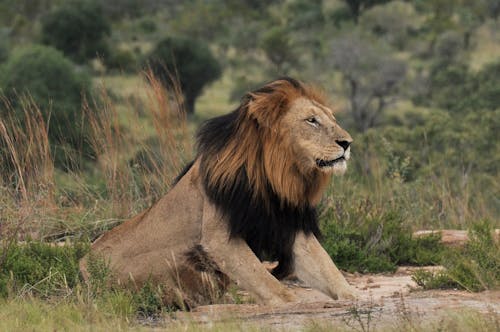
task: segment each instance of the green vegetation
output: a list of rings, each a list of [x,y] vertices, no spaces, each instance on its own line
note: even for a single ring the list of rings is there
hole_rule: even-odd
[[[219,64],[211,52],[207,45],[193,39],[168,37],[158,43],[153,51],[148,55],[146,65],[149,66],[155,75],[166,87],[171,88],[178,84],[185,98],[185,105],[188,113],[194,113],[195,109],[195,100],[201,93],[204,86],[220,77],[221,73],[221,69]]]
[[[98,56],[102,56],[107,54],[107,48],[105,37],[110,34],[111,28],[107,18],[104,14],[100,2],[91,0],[71,0],[56,8],[47,14],[42,19],[42,39],[43,43],[54,47],[62,52],[73,60],[80,63]]]
[[[350,271],[369,272],[378,272],[395,271],[398,265],[434,265],[440,263],[444,248],[440,243],[440,236],[433,236],[413,239],[410,227],[404,225],[404,220],[401,215],[394,211],[377,211],[368,200],[350,206],[345,209],[339,206],[329,208],[324,217],[322,244],[336,263],[339,268]]]
[[[35,242],[28,242],[24,245],[11,244],[0,250],[0,295],[5,298],[10,294],[27,293],[39,296],[45,298],[56,295],[58,291],[64,290],[64,288],[74,288],[79,282],[79,273],[78,260],[83,257],[87,250],[88,244],[77,244],[69,246],[60,246]]]
[[[15,123],[19,122],[24,131],[29,131],[29,113],[38,113],[49,126],[47,135],[58,167],[68,167],[73,162],[77,162],[82,155],[88,157],[93,155],[87,140],[89,130],[82,107],[84,96],[90,92],[91,83],[89,77],[83,73],[76,70],[71,62],[64,57],[61,53],[50,47],[36,45],[32,46],[16,49],[5,64],[0,68],[2,75],[0,81],[0,89],[3,93],[3,101],[0,105],[0,112],[2,118]],[[41,121],[37,120],[32,124],[39,125]]]
[[[417,270],[413,277],[416,282],[425,289],[442,288],[456,288],[465,289],[469,291],[480,291],[488,289],[498,289],[500,286],[500,243],[494,237],[490,222],[484,221],[473,225],[469,232],[470,239],[463,248],[457,248],[447,249],[443,254],[440,262],[446,269],[435,273]]]

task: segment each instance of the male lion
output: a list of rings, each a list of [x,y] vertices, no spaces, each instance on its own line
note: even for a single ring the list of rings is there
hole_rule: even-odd
[[[197,135],[198,156],[184,170],[171,190],[151,208],[105,234],[93,243],[91,251],[108,259],[114,277],[123,282],[133,280],[137,285],[152,280],[192,294],[203,292],[202,281],[209,272],[222,284],[229,279],[252,294],[258,302],[274,305],[302,301],[297,295],[278,280],[292,274],[307,285],[320,291],[333,299],[353,297],[353,291],[318,241],[319,230],[315,208],[333,173],[344,173],[350,154],[351,136],[339,126],[330,108],[326,107],[320,95],[311,88],[294,79],[286,77],[272,82],[244,96],[239,107],[231,113],[209,120],[203,124]],[[279,261],[270,274],[261,262],[263,258]],[[80,265],[85,276],[87,267],[85,258]]]

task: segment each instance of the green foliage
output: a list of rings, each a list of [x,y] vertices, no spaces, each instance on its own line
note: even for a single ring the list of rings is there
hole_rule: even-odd
[[[59,52],[49,47],[36,45],[15,50],[1,69],[0,89],[11,105],[8,109],[0,107],[0,115],[5,118],[14,117],[23,125],[25,121],[25,110],[36,104],[49,127],[48,135],[56,161],[56,165],[60,167],[68,167],[74,162],[78,162],[81,156],[90,157],[94,154],[87,139],[88,127],[82,108],[83,96],[90,91],[91,84],[88,76],[76,70],[72,63]],[[10,114],[11,110],[15,110],[15,114]]]
[[[118,49],[113,49],[108,52],[103,58],[104,64],[108,70],[129,73],[135,73],[137,70],[137,60],[135,54],[129,50],[125,50],[117,48]]]
[[[390,166],[389,170],[404,166],[405,157],[410,159],[410,179],[420,178],[435,174],[443,175],[446,171],[448,176],[452,176],[453,182],[458,182],[457,176],[465,174],[475,176],[477,180],[480,177],[497,175],[500,169],[498,165],[500,161],[500,109],[491,111],[487,110],[477,110],[458,116],[453,115],[448,112],[436,110],[423,118],[423,122],[410,129],[402,127],[396,128],[387,128],[378,132],[374,139],[380,139],[378,135],[382,136],[391,143],[392,154],[398,158],[397,165]]]
[[[84,256],[88,249],[88,245],[84,244],[78,244],[62,247],[40,242],[29,242],[25,244],[13,244],[1,249],[0,250],[0,295],[5,297],[11,292],[18,292],[22,290],[44,297],[56,295],[61,288],[71,288],[75,287],[79,280],[79,271],[78,260]]]
[[[9,42],[7,36],[7,32],[0,28],[0,64],[6,61],[10,52],[10,47]]]
[[[368,31],[370,31],[376,36],[385,40],[391,45],[399,49],[404,49],[410,40],[411,34],[420,29],[421,20],[411,3],[399,1],[390,1],[390,2],[373,7],[366,11],[360,19],[361,26]]]
[[[386,175],[392,179],[403,182],[411,180],[413,175],[410,161],[410,157],[402,153],[397,153],[392,146],[392,144],[383,137],[382,140],[387,160],[388,161]]]
[[[412,276],[416,283],[425,289],[446,288],[459,288],[475,292],[487,289],[498,289],[500,286],[500,243],[494,238],[493,234],[494,230],[491,222],[485,220],[480,222],[474,223],[469,231],[469,239],[463,248],[452,248],[447,250],[443,256],[441,263],[446,269],[435,273],[426,271],[418,270]]]
[[[426,290],[431,289],[453,289],[460,288],[460,285],[455,282],[451,279],[446,271],[439,271],[435,272],[427,271],[423,269],[419,269],[412,274],[412,278],[416,284]]]
[[[138,27],[144,32],[147,33],[152,33],[156,31],[157,31],[157,26],[154,20],[151,19],[147,17],[145,17],[139,21]]]
[[[203,87],[220,77],[222,71],[221,67],[207,45],[201,42],[192,39],[176,37],[168,37],[158,43],[154,49],[147,58],[147,65],[149,65],[156,76],[166,87],[171,86],[178,79],[180,86],[184,95],[187,111],[193,113],[195,105],[195,99],[201,94]]]
[[[375,44],[358,34],[354,33],[334,39],[331,46],[331,63],[341,74],[345,89],[345,94],[348,98],[348,110],[352,121],[350,125],[358,131],[363,132],[379,124],[381,117],[393,98],[399,94],[399,88],[406,76],[407,66],[405,62],[393,57],[379,44]]]
[[[384,212],[376,210],[369,201],[364,201],[351,208],[344,208],[339,206],[329,207],[322,218],[323,244],[325,249],[340,268],[350,271],[369,272],[377,272],[394,271],[401,264],[424,265],[434,264],[440,261],[440,256],[443,249],[438,236],[414,239],[410,228],[405,226],[401,214],[395,211]]]
[[[287,19],[288,23],[287,25],[290,30],[308,29],[309,30],[320,27],[324,24],[324,16],[322,10],[323,4],[323,0],[294,0],[287,3],[286,12]]]
[[[429,92],[430,96],[427,96],[428,100],[438,107],[453,111],[457,111],[465,109],[475,102],[470,98],[475,88],[473,78],[466,65],[459,63],[447,64],[449,63],[438,62],[431,70]]]
[[[29,242],[24,244],[12,244],[0,250],[0,297],[6,298],[12,295],[28,293],[37,297],[45,298],[59,295],[63,292],[67,294],[80,291],[82,286],[79,276],[79,261],[89,250],[89,243],[78,243],[61,246],[39,242]],[[162,298],[164,291],[161,286],[155,287],[149,281],[137,291],[129,291],[118,285],[111,283],[109,264],[100,257],[89,255],[87,261],[87,270],[89,274],[88,285],[88,294],[104,307],[108,309],[114,314],[123,317],[132,317],[136,315],[143,317],[156,316],[164,310],[172,310],[172,307],[165,307]]]
[[[42,22],[42,39],[43,43],[54,47],[58,49],[75,61],[82,63],[99,55],[105,55],[107,52],[105,37],[110,34],[111,28],[109,23],[103,13],[100,2],[93,0],[72,0],[66,2],[43,17]]]
[[[111,271],[109,267],[109,263],[102,257],[94,254],[91,251],[87,258],[86,266],[89,276],[88,285],[90,289],[94,295],[101,295],[106,292],[110,289]]]
[[[286,74],[289,68],[297,65],[298,61],[298,57],[295,53],[288,33],[288,29],[284,27],[274,27],[265,32],[261,40],[260,45],[270,62],[275,66],[277,74],[280,75]]]
[[[472,110],[492,110],[499,107],[500,103],[500,61],[489,64],[476,73],[472,72],[466,64],[448,55],[438,59],[432,66],[430,72],[428,82],[428,88],[425,93],[416,97],[414,101],[419,104],[436,106],[452,112],[468,112]]]
[[[498,289],[500,286],[500,243],[493,237],[493,224],[486,220],[473,224],[469,232],[469,239],[464,248],[451,253],[443,260],[443,264],[447,269],[449,277],[465,289],[471,291],[479,291],[487,289]]]
[[[391,1],[389,0],[343,0],[350,10],[353,20],[357,25],[359,17],[363,11],[367,10],[367,9],[379,4],[381,4]]]
[[[496,60],[498,61],[485,65],[475,76],[477,87],[475,93],[476,94],[475,99],[476,105],[471,106],[471,108],[482,108],[491,110],[500,108],[500,60]]]
[[[162,312],[163,307],[163,302],[161,297],[162,291],[161,287],[156,287],[150,282],[146,282],[142,288],[134,295],[133,299],[137,306],[137,311],[138,315],[145,317],[157,316],[158,314]]]

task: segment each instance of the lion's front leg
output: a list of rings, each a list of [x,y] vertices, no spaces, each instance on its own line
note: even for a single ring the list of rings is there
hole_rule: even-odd
[[[288,302],[299,302],[294,293],[289,290],[270,274],[243,239],[229,239],[228,228],[227,224],[220,216],[212,205],[207,202],[204,206],[201,244],[210,257],[217,265],[220,270],[243,289],[252,293],[258,301],[264,304],[275,305],[282,305]]]
[[[354,288],[349,285],[342,274],[335,265],[330,257],[313,234],[306,235],[302,232],[298,232],[294,245],[295,269],[295,275],[309,286],[313,288],[317,289],[335,299],[352,299],[356,297],[356,292]]]

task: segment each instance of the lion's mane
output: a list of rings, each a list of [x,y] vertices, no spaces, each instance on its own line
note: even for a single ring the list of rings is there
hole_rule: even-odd
[[[313,89],[292,78],[286,77],[272,82],[244,96],[239,107],[231,113],[206,121],[197,133],[197,147],[200,160],[200,172],[204,186],[207,195],[229,222],[230,237],[242,237],[260,259],[277,260],[279,264],[272,273],[279,279],[287,275],[293,267],[292,248],[297,231],[303,231],[307,234],[320,235],[314,201],[327,182],[329,177],[320,171],[305,172],[299,169],[289,146],[276,134],[281,118],[296,98],[305,97],[324,104],[320,94]]]

